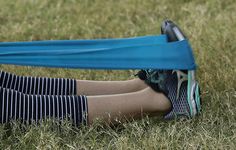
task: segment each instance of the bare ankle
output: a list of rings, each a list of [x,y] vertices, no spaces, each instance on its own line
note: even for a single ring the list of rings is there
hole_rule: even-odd
[[[169,99],[162,93],[159,93],[155,91],[150,88],[147,88],[146,90],[149,103],[150,103],[150,112],[161,112],[165,113],[170,111],[171,109],[171,103]]]

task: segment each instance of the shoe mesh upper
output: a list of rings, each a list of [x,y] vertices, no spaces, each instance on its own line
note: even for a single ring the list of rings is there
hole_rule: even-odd
[[[179,92],[179,97],[180,98],[176,99],[177,95],[177,86],[178,80],[177,82],[177,77],[176,73],[169,73],[166,84],[166,88],[168,89],[168,97],[172,104],[172,110],[163,118],[168,119],[172,119],[176,118],[180,116],[184,116],[188,117],[190,116],[190,112],[189,105],[187,99],[187,81],[184,81],[181,86]]]

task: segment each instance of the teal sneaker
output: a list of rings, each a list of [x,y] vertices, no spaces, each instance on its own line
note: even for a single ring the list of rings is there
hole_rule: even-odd
[[[186,116],[184,117],[192,118],[197,115],[201,112],[201,105],[200,90],[199,85],[195,79],[195,72],[193,71],[188,71],[184,72],[180,71],[170,71],[166,79],[165,85],[168,91],[168,95],[166,95],[171,102],[172,106],[172,110],[167,114],[165,115],[165,119],[172,119],[177,118],[181,116]]]
[[[158,92],[164,93],[170,101],[172,105],[172,109],[169,113],[165,115],[165,119],[171,119],[176,118],[180,116],[185,116],[191,118],[195,116],[200,113],[201,109],[201,105],[200,90],[198,82],[195,79],[195,71],[189,70],[168,70],[150,69],[145,70],[140,70],[136,75],[154,90]],[[167,20],[162,23],[161,30],[162,34],[166,34],[168,42],[180,41],[186,39],[186,37],[178,26],[171,21]]]
[[[171,111],[167,113],[164,117],[166,119],[172,119],[182,117],[192,118],[201,112],[201,105],[200,90],[199,85],[195,79],[195,73],[194,71],[190,71],[168,70],[154,70],[148,69],[150,70],[143,70],[139,71],[137,75],[140,79],[145,81],[146,84],[150,86],[153,90],[157,92],[162,93],[169,99],[172,105],[172,107]]]

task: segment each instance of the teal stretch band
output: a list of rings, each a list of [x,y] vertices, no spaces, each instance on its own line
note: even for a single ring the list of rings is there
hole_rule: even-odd
[[[187,40],[172,42],[167,42],[167,38],[165,34],[158,36],[148,36],[131,38],[111,39],[83,40],[68,40],[46,41],[20,42],[4,42],[0,43],[0,64],[6,64],[21,65],[34,66],[52,67],[73,68],[96,69],[173,69],[183,69],[192,70],[196,68],[192,50]]]

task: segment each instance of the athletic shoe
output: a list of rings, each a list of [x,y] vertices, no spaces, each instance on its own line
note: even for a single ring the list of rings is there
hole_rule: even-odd
[[[199,86],[195,79],[195,71],[181,70],[168,70],[149,69],[145,70],[140,70],[136,75],[154,90],[158,92],[162,92],[168,97],[172,104],[172,110],[164,117],[167,119],[171,119],[175,118],[179,116],[186,116],[190,118],[193,117],[199,113],[201,109],[201,103]],[[168,42],[180,41],[186,39],[186,37],[178,26],[171,21],[167,20],[162,23],[161,32],[167,35]]]
[[[157,92],[162,93],[169,99],[172,105],[172,110],[163,117],[166,119],[172,119],[177,118],[181,116],[185,116],[186,117],[191,118],[195,116],[200,113],[201,109],[201,105],[200,92],[198,84],[195,80],[195,78],[194,71],[190,71],[168,70],[153,70],[149,69],[151,70],[143,70],[139,71],[137,75],[140,79],[145,81],[146,84],[150,86],[153,90]]]
[[[177,118],[181,116],[185,116],[189,118],[191,118],[195,116],[200,113],[201,109],[201,103],[199,86],[197,82],[195,80],[195,76],[193,71],[187,71],[186,73],[181,71],[169,71],[169,72],[166,79],[166,87],[168,91],[168,95],[167,96],[170,101],[171,101],[172,105],[172,109],[166,116],[165,114],[165,119],[170,119]]]

